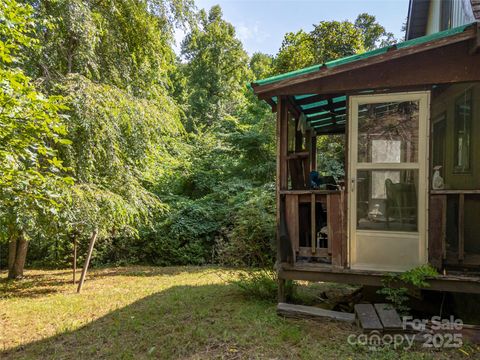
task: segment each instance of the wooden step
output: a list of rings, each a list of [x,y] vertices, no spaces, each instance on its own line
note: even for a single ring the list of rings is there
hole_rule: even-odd
[[[371,331],[375,330],[382,331],[383,327],[381,322],[373,305],[371,304],[357,304],[354,306],[355,316],[356,314],[357,325],[365,331]]]
[[[378,303],[374,305],[374,306],[380,320],[385,330],[403,330],[403,325],[399,315],[395,309],[389,304],[382,303]]]
[[[351,323],[355,323],[355,315],[351,313],[339,312],[310,306],[296,305],[284,303],[278,303],[277,308],[277,314],[287,317],[303,318],[320,319],[327,319],[341,321]]]

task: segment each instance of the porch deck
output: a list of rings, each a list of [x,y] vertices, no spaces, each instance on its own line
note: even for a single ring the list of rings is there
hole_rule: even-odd
[[[334,266],[327,264],[302,264],[298,263],[294,265],[286,263],[281,263],[278,267],[278,274],[279,278],[287,280],[299,280],[321,282],[334,282],[351,284],[355,285],[382,286],[382,280],[385,276],[385,272],[375,271],[355,270]],[[452,272],[446,275],[441,275],[427,280],[431,286],[423,289],[427,290],[455,292],[480,294],[480,273],[473,273],[469,274],[462,272]]]

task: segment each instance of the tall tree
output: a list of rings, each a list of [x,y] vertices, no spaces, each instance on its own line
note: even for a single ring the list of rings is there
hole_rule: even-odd
[[[66,144],[70,142],[64,138],[66,131],[58,112],[65,108],[61,97],[57,96],[47,97],[37,90],[32,81],[20,68],[25,59],[24,50],[33,48],[37,42],[32,38],[34,21],[31,6],[20,4],[15,0],[5,0],[0,3],[0,176],[0,216],[9,244],[9,278],[22,278],[27,251],[29,237],[35,232],[43,217],[56,217],[59,204],[58,197],[63,186],[72,183],[72,179],[61,174],[65,169],[54,148],[54,144]]]
[[[56,79],[71,73],[78,73],[92,80],[109,84],[143,97],[154,96],[156,91],[162,92],[173,85],[169,81],[171,73],[175,70],[175,55],[172,48],[174,25],[188,23],[192,20],[193,0],[122,0],[106,1],[84,0],[48,0],[42,1],[30,0],[36,10],[36,16],[41,19],[52,19],[53,26],[45,27],[40,23],[41,42],[46,45],[38,56],[34,56],[31,66],[36,75],[48,80],[52,78]]]
[[[273,64],[274,58],[270,55],[258,52],[255,52],[251,57],[249,63],[249,67],[253,75],[253,79],[259,79],[270,76],[273,70]]]
[[[182,54],[187,63],[184,68],[185,75],[187,80],[186,84],[189,95],[189,107],[187,112],[189,117],[194,123],[188,125],[210,125],[224,113],[228,113],[235,108],[245,89],[248,71],[248,57],[241,43],[235,36],[235,29],[231,24],[222,19],[222,12],[220,6],[213,6],[208,13],[202,10],[199,15],[199,26],[192,29],[182,43]]]
[[[380,46],[390,45],[396,42],[393,34],[386,31],[384,27],[379,24],[374,16],[362,12],[357,18],[354,23],[347,21],[323,21],[316,25],[312,31],[307,33],[302,30],[296,33],[287,33],[284,38],[282,45],[275,60],[275,72],[280,73],[290,71],[317,64],[321,64],[328,61],[374,49]]]
[[[278,53],[274,61],[275,63],[275,73],[282,73],[306,67],[315,64],[314,45],[312,35],[302,30],[295,33],[291,32],[285,35]]]
[[[375,16],[371,15],[367,13],[359,14],[355,21],[354,26],[362,32],[363,38],[364,46],[367,51],[380,47],[391,45],[396,42],[396,40],[392,32],[387,32],[385,28],[377,22]]]

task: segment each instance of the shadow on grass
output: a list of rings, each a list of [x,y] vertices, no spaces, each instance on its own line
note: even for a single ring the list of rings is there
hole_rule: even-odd
[[[56,278],[52,278],[51,276],[33,275],[28,275],[20,280],[11,280],[5,277],[0,277],[0,299],[11,298],[33,298],[55,293],[59,292],[61,287],[69,283],[73,285],[71,280]]]
[[[97,278],[117,276],[136,276],[141,277],[164,276],[175,276],[184,273],[198,273],[199,271],[206,270],[213,272],[218,270],[210,264],[208,267],[196,266],[179,266],[163,267],[141,266],[133,266],[113,268],[109,267],[104,269],[100,268],[95,269],[95,273],[90,273],[89,276],[93,278]]]
[[[46,339],[34,342],[0,353],[0,358],[12,359],[31,358],[78,359],[119,358],[143,358],[147,357],[167,359],[187,358],[191,359],[272,357],[289,358],[296,358],[308,348],[317,351],[327,352],[334,357],[339,356],[343,351],[340,346],[331,346],[337,341],[345,347],[347,334],[352,331],[352,326],[332,323],[322,324],[305,321],[301,322],[284,320],[276,315],[274,304],[249,300],[242,297],[233,285],[203,285],[201,286],[176,286],[146,297],[127,306],[114,311],[75,330],[64,329],[63,333]]]
[[[35,273],[36,270],[27,269],[24,278],[20,280],[8,280],[6,271],[0,271],[0,299],[13,298],[35,298],[55,293],[62,292],[66,286],[77,287],[73,283],[73,270],[62,270],[46,273],[47,272]],[[182,267],[158,267],[154,268],[150,266],[128,266],[130,267],[106,268],[98,268],[90,269],[87,276],[86,281],[108,277],[122,276],[127,277],[175,276],[184,273],[197,273],[202,270],[210,272],[216,272],[217,268],[188,266]],[[76,276],[77,285],[80,278],[82,268],[78,268]]]
[[[456,350],[435,354],[415,351],[401,352],[391,351],[374,353],[365,349],[348,345],[346,337],[357,331],[352,325],[325,321],[319,322],[304,320],[286,320],[276,315],[274,304],[245,298],[235,286],[226,284],[174,286],[145,297],[122,308],[117,309],[78,328],[59,327],[59,334],[42,340],[32,342],[0,353],[0,359],[89,359],[112,358],[132,359],[147,358],[172,359],[205,359],[220,358],[224,359],[265,358],[294,359],[300,358],[315,359],[365,359],[376,358],[380,359],[463,358],[462,354]],[[95,292],[85,293],[75,298],[82,302],[83,296],[89,297],[96,296]],[[69,314],[74,321],[75,314]]]
[[[134,357],[149,356],[167,358],[174,358],[190,356],[201,350],[207,358],[210,351],[228,353],[230,347],[237,346],[234,333],[249,331],[241,320],[231,321],[230,317],[237,317],[242,310],[238,306],[238,302],[224,302],[228,297],[225,285],[208,285],[206,286],[177,286],[144,298],[130,305],[110,313],[74,331],[67,331],[62,334],[43,340],[31,343],[1,354],[0,358],[18,359],[23,357],[46,358],[75,358]],[[255,311],[271,312],[271,306],[264,304],[257,307]],[[218,302],[219,294],[223,301]]]

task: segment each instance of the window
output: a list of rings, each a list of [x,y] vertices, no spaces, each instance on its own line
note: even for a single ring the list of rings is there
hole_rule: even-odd
[[[446,113],[444,113],[439,116],[433,121],[433,138],[432,161],[432,168],[436,166],[442,166],[441,173],[444,173],[445,169],[446,133]]]
[[[452,0],[443,0],[439,3],[441,3],[441,10],[440,27],[440,31],[446,30],[452,28]]]
[[[471,131],[472,109],[472,91],[467,89],[464,94],[457,98],[455,102],[455,117],[454,150],[454,172],[459,173],[468,173],[471,169],[471,151],[472,147],[471,142]]]

